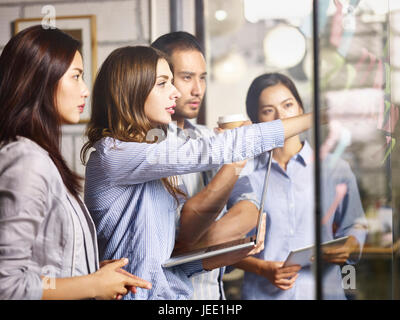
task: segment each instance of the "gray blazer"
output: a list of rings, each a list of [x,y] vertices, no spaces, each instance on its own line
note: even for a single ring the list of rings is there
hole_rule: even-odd
[[[82,201],[78,202],[67,190],[56,167],[45,150],[32,141],[26,138],[19,137],[17,141],[8,144],[0,148],[0,299],[42,299],[43,286],[41,276],[47,277],[43,284],[51,289],[53,284],[48,278],[58,278],[82,275],[82,269],[90,273],[95,272],[99,268],[97,243],[95,227],[87,210]],[[84,256],[77,254],[76,241],[77,231],[83,233],[83,247]],[[73,214],[79,218],[73,220]]]

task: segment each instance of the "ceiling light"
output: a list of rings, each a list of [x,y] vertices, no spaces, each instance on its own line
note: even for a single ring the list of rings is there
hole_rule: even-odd
[[[306,46],[305,39],[301,32],[297,28],[286,25],[279,25],[269,31],[264,38],[264,53],[267,66],[284,69],[293,67],[300,63],[304,56],[306,51]]]

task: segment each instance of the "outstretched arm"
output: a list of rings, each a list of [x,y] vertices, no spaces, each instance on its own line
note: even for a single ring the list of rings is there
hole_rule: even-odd
[[[94,170],[104,169],[107,177],[112,184],[120,185],[141,183],[166,177],[194,172],[206,171],[217,168],[221,165],[245,160],[257,156],[262,153],[278,147],[282,147],[285,139],[292,137],[312,127],[312,114],[306,114],[290,118],[255,124],[226,131],[220,135],[198,139],[189,139],[183,142],[171,136],[159,143],[116,142],[111,138],[106,140],[101,150],[95,152],[89,161],[93,164],[88,167],[87,171]]]
[[[284,138],[287,139],[311,128],[312,127],[313,119],[313,115],[312,113],[308,113],[306,114],[305,114],[293,117],[282,119],[282,122],[284,130]]]

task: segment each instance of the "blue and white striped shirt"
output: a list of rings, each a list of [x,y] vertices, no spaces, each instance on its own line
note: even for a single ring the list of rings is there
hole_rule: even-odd
[[[174,199],[162,184],[160,178],[219,168],[221,164],[253,157],[273,148],[284,146],[284,132],[281,120],[270,122],[230,130],[217,136],[183,140],[171,135],[166,139],[158,143],[147,143],[125,142],[110,138],[103,138],[94,145],[95,150],[90,155],[86,170],[85,201],[96,225],[101,260],[126,257],[130,260],[125,270],[152,283],[152,290],[138,289],[137,295],[129,294],[124,297],[128,299],[190,299],[193,290],[189,277],[193,274],[202,270],[202,261],[164,269],[161,264],[170,257],[175,243],[175,219],[177,206]],[[155,130],[152,134],[158,134]]]

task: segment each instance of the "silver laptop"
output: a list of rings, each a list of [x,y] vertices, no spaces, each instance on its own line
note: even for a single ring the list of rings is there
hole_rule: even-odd
[[[270,152],[267,171],[266,171],[262,193],[260,208],[259,210],[257,226],[255,235],[249,236],[248,237],[234,240],[216,245],[198,249],[181,254],[171,256],[171,257],[161,265],[164,267],[171,267],[185,263],[201,259],[207,258],[226,253],[251,247],[260,241],[261,234],[262,214],[264,209],[264,205],[269,178],[271,165],[272,161],[272,149]]]

